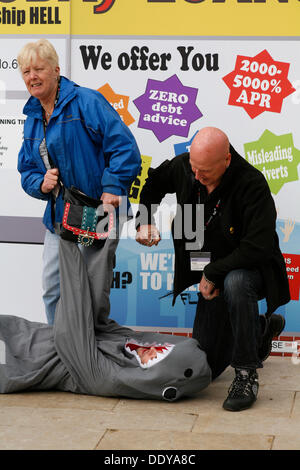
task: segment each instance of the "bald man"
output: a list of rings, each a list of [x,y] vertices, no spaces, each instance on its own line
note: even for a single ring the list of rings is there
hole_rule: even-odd
[[[289,288],[284,259],[280,250],[276,228],[276,212],[273,199],[264,176],[237,153],[222,130],[212,127],[207,127],[200,130],[194,138],[189,152],[165,161],[155,169],[150,169],[147,181],[141,193],[139,210],[137,214],[137,242],[147,246],[157,245],[161,238],[155,223],[154,214],[166,193],[177,194],[177,212],[172,224],[175,259],[173,306],[178,295],[189,286],[199,283],[198,303],[193,328],[193,334],[207,354],[207,358],[215,379],[230,364],[235,370],[235,377],[223,405],[226,410],[237,411],[249,408],[256,400],[259,386],[257,370],[270,354],[273,338],[279,335],[285,326],[285,319],[280,315],[274,313],[278,307],[287,303],[290,299]],[[259,315],[258,300],[266,299],[267,311],[265,315]]]

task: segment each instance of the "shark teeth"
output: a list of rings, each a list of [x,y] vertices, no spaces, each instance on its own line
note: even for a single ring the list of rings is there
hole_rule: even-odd
[[[145,343],[132,339],[131,339],[126,342],[125,347],[126,351],[135,357],[139,364],[143,369],[149,368],[158,363],[162,360],[165,359],[172,350],[174,348],[174,344],[168,343],[157,343],[155,342],[151,343],[147,342]],[[150,358],[147,362],[143,364],[139,356],[135,350],[139,347],[144,347],[148,348],[153,347],[158,348],[162,348],[162,351],[157,351],[157,358]]]

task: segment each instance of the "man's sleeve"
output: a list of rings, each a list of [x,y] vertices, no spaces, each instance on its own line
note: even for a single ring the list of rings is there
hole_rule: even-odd
[[[247,185],[242,186],[236,196],[239,206],[239,212],[242,218],[242,231],[238,245],[230,254],[211,263],[205,267],[204,272],[205,276],[211,281],[217,284],[226,276],[229,271],[242,268],[249,269],[257,267],[269,261],[273,253],[274,239],[274,233],[276,225],[276,211],[273,199],[266,181],[263,177],[258,179],[256,175],[247,181]],[[224,227],[225,231],[231,229],[235,230],[235,227]]]

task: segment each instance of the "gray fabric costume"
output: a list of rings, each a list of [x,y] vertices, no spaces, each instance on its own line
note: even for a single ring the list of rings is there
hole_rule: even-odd
[[[127,327],[122,327],[108,317],[109,307],[109,296],[112,267],[107,265],[112,259],[108,252],[115,249],[116,239],[107,239],[103,248],[97,249],[92,247],[86,248],[82,254],[76,244],[61,239],[60,246],[61,297],[57,307],[54,326],[33,322],[14,316],[0,315],[0,393],[8,393],[26,390],[46,390],[53,389],[78,393],[103,396],[118,396],[138,398],[176,400],[182,396],[193,395],[209,385],[211,378],[211,371],[206,359],[206,353],[199,348],[198,343],[195,339],[149,332],[135,332]],[[149,346],[162,345],[161,360],[145,368],[140,366],[135,350],[137,344]]]

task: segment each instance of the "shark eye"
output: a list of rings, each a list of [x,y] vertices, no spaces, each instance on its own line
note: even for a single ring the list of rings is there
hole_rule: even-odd
[[[186,369],[184,372],[184,376],[188,378],[192,376],[193,374],[193,370],[190,368]]]
[[[165,400],[170,401],[174,401],[176,398],[177,393],[177,389],[173,387],[169,387],[164,390],[163,391],[162,395]]]

